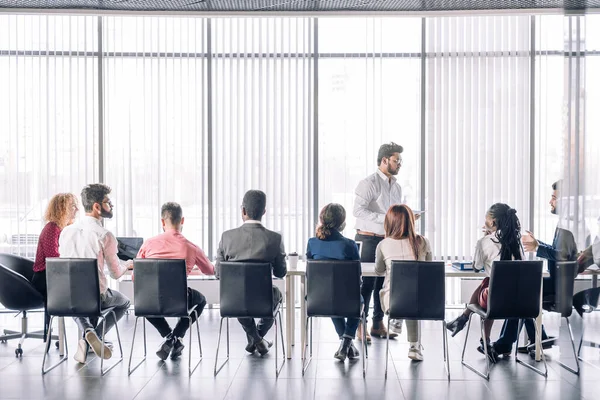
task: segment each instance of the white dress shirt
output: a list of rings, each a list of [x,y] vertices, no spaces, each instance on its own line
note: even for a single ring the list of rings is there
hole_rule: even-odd
[[[494,232],[489,234],[478,240],[473,258],[473,269],[480,271],[483,269],[488,278],[491,275],[492,265],[494,261],[500,260],[501,245]],[[521,259],[524,259],[524,255],[521,251]]]
[[[356,219],[355,229],[370,232],[380,235],[384,235],[384,219],[389,207],[395,204],[402,204],[402,189],[393,175],[390,179],[379,169],[375,173],[360,181],[355,191],[355,198],[353,214]]]
[[[105,293],[107,289],[107,281],[104,271],[105,262],[110,275],[114,280],[120,278],[127,270],[132,261],[127,262],[120,260],[117,256],[117,241],[114,235],[102,226],[99,220],[90,216],[84,216],[81,220],[64,228],[61,233],[59,239],[59,253],[61,258],[97,258],[98,262],[98,270],[101,294]]]

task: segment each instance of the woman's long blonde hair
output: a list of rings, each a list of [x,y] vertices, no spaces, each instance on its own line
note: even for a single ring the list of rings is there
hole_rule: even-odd
[[[73,204],[77,205],[77,199],[75,195],[71,193],[60,193],[53,196],[50,200],[45,213],[44,218],[45,222],[55,222],[61,229],[70,224],[71,220],[71,208]]]

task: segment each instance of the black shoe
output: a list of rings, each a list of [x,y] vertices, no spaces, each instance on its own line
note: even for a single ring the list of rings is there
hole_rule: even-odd
[[[498,360],[498,354],[491,343],[488,340],[487,345],[487,356],[489,360],[492,364],[495,364]],[[483,343],[483,342],[480,338],[480,344],[477,349],[478,352],[485,355]]]
[[[348,355],[347,355],[349,359],[355,359],[359,357],[360,355],[359,350],[355,347],[353,342],[352,341],[348,350]]]
[[[182,353],[185,346],[183,342],[182,338],[176,338],[173,349],[171,352],[170,357],[173,361],[174,360],[181,356]]]
[[[352,342],[352,339],[348,338],[342,338],[344,339],[340,342],[340,346],[334,355],[334,358],[338,359],[340,361],[344,362],[345,360],[348,356],[349,349]]]
[[[462,330],[470,318],[468,317],[463,314],[462,314],[454,320],[448,323],[447,322],[446,328],[450,331],[452,332],[451,335],[453,337]]]
[[[517,349],[518,353],[526,354],[533,350],[535,353],[535,343],[529,342],[526,346],[522,346]],[[550,340],[547,342],[542,343],[542,347],[544,350],[552,348],[555,342],[556,338],[554,337],[548,337],[548,338],[544,340]]]
[[[169,334],[169,335],[165,337],[165,339],[161,345],[160,345],[159,349],[156,353],[156,354],[162,361],[166,360],[169,355],[173,349],[173,348],[175,344],[176,340],[172,335],[173,334]]]
[[[248,353],[253,354],[256,350],[256,348],[254,344],[254,339],[253,341],[252,337],[247,334],[247,344],[245,348],[245,349]]]
[[[261,356],[263,356],[269,352],[269,348],[271,347],[272,343],[269,342],[264,339],[259,340],[261,341],[255,343],[256,350],[258,351]]]

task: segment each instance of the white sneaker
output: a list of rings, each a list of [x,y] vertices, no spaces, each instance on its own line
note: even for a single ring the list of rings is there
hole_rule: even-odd
[[[80,339],[78,342],[78,347],[76,352],[74,356],[74,358],[78,363],[85,364],[87,359],[88,348],[88,344],[87,343],[84,339]]]
[[[409,349],[408,356],[411,360],[418,361],[423,361],[423,356],[421,351],[422,347],[419,343],[411,343]]]
[[[85,339],[91,347],[96,355],[96,356],[101,357],[102,352],[102,348],[104,347],[104,359],[110,359],[112,356],[112,351],[109,347],[105,345],[103,346],[102,341],[98,337],[94,330],[88,330],[85,334]]]
[[[402,332],[403,320],[401,319],[392,319],[388,322],[390,322],[390,331],[391,331],[400,335]]]

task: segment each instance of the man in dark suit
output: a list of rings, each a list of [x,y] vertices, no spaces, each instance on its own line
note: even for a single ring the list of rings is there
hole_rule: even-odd
[[[266,211],[266,194],[259,190],[249,190],[244,196],[242,204],[242,218],[244,222],[242,226],[223,233],[219,245],[215,267],[215,273],[218,277],[220,273],[221,262],[267,262],[271,264],[274,276],[282,278],[287,274],[284,247],[282,237],[279,233],[268,230],[261,224],[261,220]],[[266,354],[272,345],[263,338],[275,322],[273,318],[261,318],[257,326],[253,318],[239,318],[238,320],[246,332],[248,343],[245,350],[252,354],[256,350],[262,355]],[[277,287],[273,286],[273,307],[275,308],[282,298],[282,294]]]

